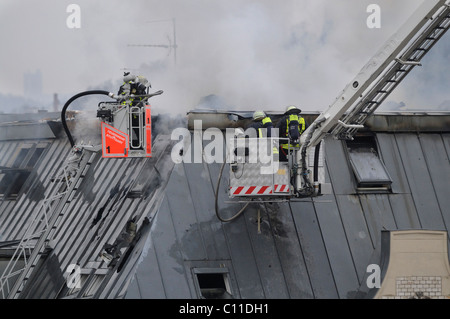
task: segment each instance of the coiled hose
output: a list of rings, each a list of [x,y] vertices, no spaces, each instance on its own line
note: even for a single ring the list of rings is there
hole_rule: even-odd
[[[215,191],[215,209],[216,215],[219,220],[223,222],[229,222],[235,219],[242,214],[250,203],[251,202],[246,203],[243,208],[233,216],[229,218],[224,218],[220,216],[218,208],[218,192],[223,172],[224,167],[225,167],[226,162],[225,160],[221,167]]]

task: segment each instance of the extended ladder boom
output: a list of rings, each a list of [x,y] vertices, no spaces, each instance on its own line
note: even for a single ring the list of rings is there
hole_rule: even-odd
[[[367,119],[393,90],[413,67],[420,64],[421,59],[444,34],[449,29],[450,21],[450,0],[426,0],[406,22],[382,47],[362,69],[358,74],[345,88],[341,94],[327,110],[320,115],[304,133],[301,138],[302,145],[306,143],[306,147],[312,147],[318,144],[329,133],[338,138],[351,139],[357,130],[361,128]],[[344,114],[349,110],[349,114]]]

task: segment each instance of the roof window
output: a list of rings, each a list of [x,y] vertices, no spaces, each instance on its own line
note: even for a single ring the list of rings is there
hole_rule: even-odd
[[[11,157],[5,166],[0,166],[0,199],[13,200],[17,198],[21,190],[28,178],[31,172],[48,145],[48,143],[26,143],[21,145]]]
[[[388,173],[386,168],[379,155],[377,144],[375,136],[357,136],[352,140],[347,140],[346,143],[349,161],[356,180],[358,192],[368,192],[372,191],[376,192],[385,191],[390,191],[390,187],[392,180]]]

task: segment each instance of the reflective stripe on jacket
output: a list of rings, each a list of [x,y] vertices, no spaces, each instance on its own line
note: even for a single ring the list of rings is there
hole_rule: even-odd
[[[273,126],[272,121],[270,117],[265,117],[265,118],[261,120],[262,126],[263,127],[258,128],[258,137],[261,138],[267,137],[271,136],[270,132],[267,132],[267,130],[270,130]],[[262,129],[265,128],[265,130]],[[264,134],[265,133],[267,134]]]
[[[300,135],[304,132],[306,127],[306,123],[303,117],[299,116],[296,114],[290,114],[289,117],[286,118],[286,137],[289,137],[289,123],[292,121],[297,121],[299,124],[299,133]],[[290,147],[292,148],[295,147],[299,147],[299,144],[294,145],[286,143],[287,144],[282,144],[282,148],[287,149]]]

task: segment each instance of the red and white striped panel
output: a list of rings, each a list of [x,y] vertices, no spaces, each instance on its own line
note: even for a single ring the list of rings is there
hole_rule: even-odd
[[[231,187],[230,190],[230,194],[234,196],[253,195],[267,195],[272,193],[272,188],[269,186],[240,186],[236,187]]]
[[[290,185],[274,185],[274,192],[277,193],[288,193],[290,191],[289,186]]]
[[[239,186],[237,187],[230,187],[230,194],[233,196],[266,195],[268,195],[273,194],[272,187],[270,186]],[[289,186],[287,185],[274,185],[274,192],[277,193],[289,193]]]

